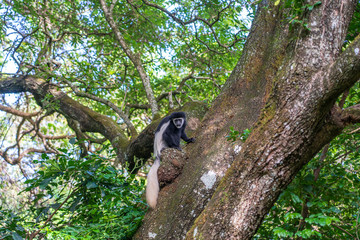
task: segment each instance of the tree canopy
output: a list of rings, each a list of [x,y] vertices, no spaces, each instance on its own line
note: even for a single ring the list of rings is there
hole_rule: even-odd
[[[359,63],[360,1],[322,1],[231,1],[184,1],[146,0],[106,1],[2,0],[0,4],[0,62],[1,66],[0,95],[0,159],[0,239],[130,239],[141,225],[147,206],[142,197],[148,165],[146,161],[151,157],[154,131],[161,117],[177,109],[186,112],[189,122],[188,131],[197,138],[197,142],[187,147],[185,171],[175,183],[164,188],[161,206],[155,211],[149,212],[135,238],[148,239],[169,237],[201,239],[203,232],[210,235],[209,228],[224,236],[241,236],[235,231],[243,231],[245,236],[252,236],[256,239],[359,239],[359,193],[360,181],[359,170],[360,114]],[[232,195],[261,196],[253,205],[260,212],[245,212],[247,197],[234,201]],[[164,208],[176,206],[184,210],[175,217],[171,214],[164,216]],[[242,213],[254,216],[239,227]],[[238,230],[255,223],[256,229]],[[338,14],[342,19],[330,18]],[[199,186],[205,182],[205,190]],[[185,190],[177,186],[189,186]],[[273,194],[265,195],[273,188]]]

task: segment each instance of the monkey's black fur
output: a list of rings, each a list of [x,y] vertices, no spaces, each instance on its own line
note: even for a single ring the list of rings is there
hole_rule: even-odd
[[[159,190],[159,185],[157,175],[157,171],[160,165],[160,157],[161,151],[165,148],[175,148],[181,151],[180,142],[180,138],[181,138],[188,143],[196,141],[192,138],[188,138],[185,133],[186,121],[186,116],[184,112],[174,112],[169,116],[165,117],[159,124],[155,132],[154,147],[154,153],[155,159],[154,163],[150,169],[148,175],[147,179],[146,196],[147,202],[151,208],[155,208],[157,201]]]
[[[159,132],[161,128],[165,123],[169,122],[169,124],[165,130],[164,131],[162,136],[162,140],[165,144],[167,148],[175,148],[179,150],[181,150],[180,145],[180,138],[184,140],[184,141],[188,143],[196,141],[193,139],[195,138],[188,138],[185,132],[186,124],[186,116],[184,112],[175,112],[170,115],[164,118],[159,124],[159,125],[156,130],[155,135]],[[182,123],[176,120],[183,119]],[[178,124],[178,126],[174,125],[176,121]],[[163,149],[158,149],[159,152]]]

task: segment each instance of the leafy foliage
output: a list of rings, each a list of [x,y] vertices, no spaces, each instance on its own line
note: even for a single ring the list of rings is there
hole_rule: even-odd
[[[248,137],[249,137],[251,133],[251,129],[246,129],[242,131],[244,132],[240,134],[240,132],[236,130],[233,129],[235,128],[231,126],[230,128],[230,132],[228,136],[226,136],[227,141],[235,142],[235,141],[239,139],[240,140],[243,142],[245,142]]]
[[[311,4],[306,1],[302,0],[291,1],[293,0],[287,0],[285,1],[284,2],[283,7],[289,9],[288,18],[290,25],[289,24],[290,28],[291,29],[297,25],[299,25],[305,29],[310,30],[305,16],[315,8],[321,5],[321,0]],[[279,5],[280,1],[276,1],[275,4],[276,6]]]
[[[322,162],[320,153],[300,172],[286,190],[281,195],[276,203],[273,207],[259,230],[255,239],[279,239],[296,237],[300,237],[304,239],[355,239],[359,234],[359,228],[360,180],[359,176],[360,164],[360,150],[359,152],[360,133],[358,132],[351,134],[344,133],[331,142],[326,157]]]
[[[15,214],[5,209],[1,209],[1,218],[2,224],[0,231],[1,239],[32,239],[40,235],[46,235],[48,239],[128,239],[137,228],[142,219],[146,206],[141,197],[144,187],[145,181],[128,173],[124,170],[118,170],[108,163],[107,159],[93,153],[85,158],[76,158],[77,151],[69,151],[62,148],[62,153],[53,158],[44,153],[38,163],[40,167],[35,176],[24,183],[28,186],[24,191],[29,192],[35,192],[31,206]]]
[[[39,1],[20,0],[9,6],[1,5],[0,12],[3,20],[1,26],[7,34],[4,39],[0,56],[4,59],[3,65],[11,62],[19,65],[19,71],[38,75],[64,87],[71,83],[79,90],[107,99],[119,106],[147,105],[147,101],[142,82],[135,67],[121,49],[107,23],[98,1],[50,1],[46,3]],[[172,12],[185,22],[195,16],[203,18],[212,23],[211,27],[201,21],[182,26],[157,9],[146,5],[140,1],[116,1],[113,10],[116,22],[126,42],[134,52],[138,54],[150,78],[155,95],[170,91],[178,91],[176,103],[182,103],[190,99],[211,101],[219,92],[220,88],[229,75],[241,53],[242,45],[248,32],[249,20],[240,17],[245,8],[251,9],[251,5],[246,1],[240,4],[229,1],[192,1],[191,3],[174,1],[152,1],[156,6],[173,8]],[[117,117],[108,107],[94,101],[89,101],[79,98],[80,102],[89,106],[99,112]],[[132,115],[150,114],[143,109],[130,107],[129,110]],[[149,123],[141,119],[138,126],[140,130]],[[159,102],[161,109],[166,111],[168,104],[164,102]],[[23,39],[20,32],[27,36]],[[47,24],[42,27],[42,21]]]

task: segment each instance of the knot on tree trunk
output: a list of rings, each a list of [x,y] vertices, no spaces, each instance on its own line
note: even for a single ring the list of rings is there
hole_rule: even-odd
[[[158,170],[158,178],[160,185],[161,188],[171,183],[181,174],[183,166],[184,166],[187,160],[187,155],[183,152],[176,149],[170,148],[166,148],[168,149],[164,149],[161,153],[161,165]]]

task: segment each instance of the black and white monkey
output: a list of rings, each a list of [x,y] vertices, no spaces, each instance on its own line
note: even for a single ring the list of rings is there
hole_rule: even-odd
[[[161,151],[165,148],[175,148],[181,151],[180,142],[181,137],[186,143],[195,142],[194,138],[188,138],[185,133],[186,121],[186,117],[184,112],[175,112],[170,115],[164,118],[160,123],[155,132],[154,147],[154,153],[155,159],[154,163],[150,169],[147,177],[146,198],[147,202],[152,209],[156,207],[159,190],[159,186],[157,172],[160,165],[160,157]]]

